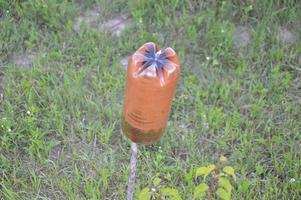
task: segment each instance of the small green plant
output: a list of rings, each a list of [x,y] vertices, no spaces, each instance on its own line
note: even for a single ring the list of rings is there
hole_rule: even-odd
[[[231,182],[236,181],[235,169],[231,166],[226,165],[227,161],[227,157],[221,156],[219,161],[216,165],[212,164],[194,169],[189,172],[186,177],[188,182],[192,182],[191,179],[195,178],[194,184],[192,185],[193,191],[193,199],[204,199],[207,195],[207,199],[209,200],[215,197],[216,199],[229,200],[231,199],[231,195],[233,188]],[[161,184],[161,178],[155,177],[153,181],[152,188],[151,190],[147,187],[144,188],[139,192],[138,197],[139,200],[150,200],[152,196],[160,199],[164,199],[167,197],[173,200],[182,200],[179,190],[174,188],[166,187]],[[188,183],[188,188],[190,188],[192,184]],[[197,185],[193,185],[196,183],[198,183]],[[193,172],[193,174],[190,173]]]
[[[226,157],[222,156],[221,155],[219,163],[217,165],[209,164],[208,166],[202,167],[197,168],[196,171],[195,175],[198,179],[198,177],[203,177],[202,181],[196,188],[195,186],[194,195],[195,199],[200,199],[204,198],[207,193],[207,199],[211,199],[214,195],[214,193],[221,199],[226,200],[230,200],[231,198],[232,186],[231,181],[236,179],[235,171],[233,167],[231,166],[226,166],[226,161],[227,161]],[[207,177],[210,177],[209,186],[206,182]],[[216,186],[218,186],[217,188],[216,190]]]

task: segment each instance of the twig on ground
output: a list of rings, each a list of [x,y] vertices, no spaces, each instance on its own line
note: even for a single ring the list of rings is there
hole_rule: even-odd
[[[215,190],[218,179],[218,175],[217,177],[215,174],[214,172],[213,178],[211,180],[207,194],[207,199],[210,200],[212,199],[212,196]]]

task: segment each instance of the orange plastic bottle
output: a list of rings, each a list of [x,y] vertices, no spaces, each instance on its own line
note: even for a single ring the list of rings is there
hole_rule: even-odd
[[[125,92],[122,119],[122,129],[124,134],[135,143],[144,144],[152,144],[158,141],[162,136],[166,126],[169,115],[172,102],[175,92],[180,73],[180,67],[178,57],[173,49],[169,47],[162,50],[155,44],[151,42],[149,42],[140,47],[131,57],[128,62],[126,87]]]

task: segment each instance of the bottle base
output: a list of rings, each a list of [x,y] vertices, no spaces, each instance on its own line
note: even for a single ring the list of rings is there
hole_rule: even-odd
[[[140,129],[136,128],[132,126],[127,122],[125,120],[123,116],[122,118],[122,130],[123,134],[127,136],[130,140],[138,144],[143,144],[150,145],[155,143],[159,141],[159,140],[162,136],[165,128],[160,129],[157,131],[151,130],[147,132],[144,131]]]

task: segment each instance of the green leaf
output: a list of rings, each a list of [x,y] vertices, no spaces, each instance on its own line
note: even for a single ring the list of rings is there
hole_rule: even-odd
[[[229,166],[225,166],[223,169],[223,171],[227,174],[231,176],[235,179],[236,179],[235,171],[234,171],[233,167]]]
[[[224,156],[220,156],[220,160],[219,158],[220,162],[226,162],[227,160],[228,159]]]
[[[196,173],[196,177],[207,174],[207,167],[199,167],[198,169],[197,167]]]
[[[139,194],[138,196],[138,200],[150,200],[151,198],[151,194],[148,187],[147,187],[143,189],[142,189]]]
[[[259,175],[263,173],[264,171],[264,170],[263,166],[259,165],[257,165],[256,168],[256,174]]]
[[[241,181],[238,185],[238,192],[242,193],[246,193],[248,190],[251,184],[250,181],[246,180]]]
[[[213,59],[212,65],[218,65],[220,63],[216,60],[218,59]]]
[[[207,166],[208,172],[209,173],[215,169],[215,165],[212,164]]]
[[[195,188],[194,193],[194,197],[197,198],[201,198],[205,196],[206,194],[206,192],[208,189],[209,188],[207,184],[203,183],[200,184]]]
[[[179,194],[178,190],[170,188],[163,188],[162,187],[161,192],[164,196],[169,196],[173,199],[171,200],[181,200],[181,198]]]
[[[224,200],[230,200],[231,196],[231,194],[226,191],[222,188],[218,188],[216,192],[216,193],[218,196],[219,197]]]
[[[153,181],[153,184],[155,187],[159,185],[161,181],[161,179],[157,177],[155,177]]]
[[[205,177],[211,173],[211,170],[212,172],[215,168],[215,165],[211,164],[211,165],[206,166],[208,167],[200,167],[196,169],[196,177],[204,175]]]
[[[221,177],[218,181],[218,183],[221,187],[225,188],[227,192],[231,193],[232,187],[232,186],[229,180],[226,178]]]

